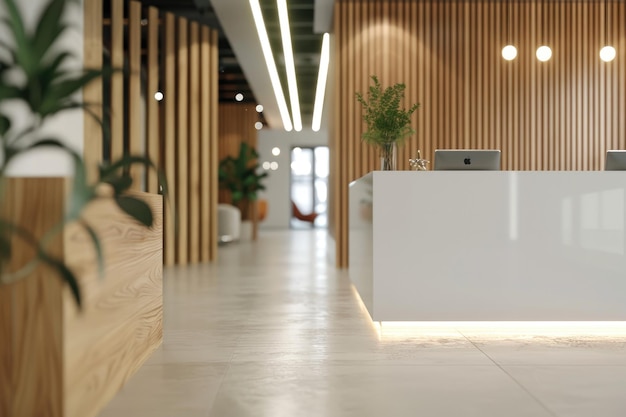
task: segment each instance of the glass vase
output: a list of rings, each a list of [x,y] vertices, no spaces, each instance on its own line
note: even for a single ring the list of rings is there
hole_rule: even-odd
[[[391,143],[381,144],[380,148],[381,171],[393,171],[397,169],[397,142],[392,142]]]

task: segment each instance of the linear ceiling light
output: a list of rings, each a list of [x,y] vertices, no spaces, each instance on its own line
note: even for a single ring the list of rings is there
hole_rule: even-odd
[[[250,5],[253,15],[259,38],[275,95],[284,127],[286,131],[291,131],[293,128],[291,120],[277,70],[263,18],[260,5],[258,0],[249,0]]]
[[[302,126],[301,115],[299,103],[299,98],[297,85],[294,59],[293,54],[287,5],[287,0],[277,0],[277,5],[281,30],[281,34],[286,68],[292,115],[294,127],[295,131],[302,131]]]
[[[318,132],[321,126],[322,113],[325,96],[326,85],[328,72],[330,55],[329,34],[325,33],[323,37],[323,41],[321,53],[320,63],[314,108],[312,126],[312,130]]]

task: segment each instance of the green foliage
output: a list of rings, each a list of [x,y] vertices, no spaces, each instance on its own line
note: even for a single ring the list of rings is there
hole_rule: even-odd
[[[248,202],[253,201],[257,199],[257,192],[265,189],[261,182],[268,174],[264,172],[260,174],[258,173],[259,165],[256,161],[259,155],[255,149],[242,141],[237,159],[230,156],[225,158],[220,162],[218,175],[220,188],[230,190],[233,204],[246,206]],[[245,209],[241,214],[246,217]]]
[[[153,217],[149,207],[146,203],[126,193],[132,185],[132,180],[128,174],[129,167],[137,164],[156,169],[153,163],[145,157],[125,155],[122,159],[100,166],[98,182],[88,185],[83,158],[57,138],[42,137],[41,126],[51,116],[70,109],[82,109],[97,120],[103,128],[105,143],[109,143],[108,131],[100,119],[95,117],[88,104],[80,100],[79,92],[91,82],[111,73],[109,69],[81,70],[69,70],[66,64],[72,57],[71,53],[58,47],[57,40],[70,27],[62,18],[69,2],[80,3],[75,0],[50,0],[31,31],[27,28],[15,0],[2,0],[8,15],[0,23],[6,26],[11,37],[9,41],[0,40],[0,103],[5,109],[18,102],[24,103],[30,111],[31,124],[25,129],[18,131],[12,126],[10,117],[0,113],[0,142],[3,158],[0,162],[0,203],[4,198],[3,194],[6,169],[16,157],[38,148],[48,147],[61,150],[70,156],[74,166],[74,176],[67,214],[60,224],[39,240],[21,227],[5,219],[0,218],[0,284],[14,281],[27,275],[39,263],[43,263],[55,270],[71,289],[79,307],[81,302],[79,285],[75,275],[63,262],[50,254],[47,244],[50,235],[60,232],[66,222],[77,222],[85,231],[90,238],[97,256],[100,273],[104,272],[104,259],[99,239],[94,230],[81,216],[86,205],[101,197],[97,191],[101,184],[108,184],[112,187],[114,200],[121,209],[139,223],[148,227],[152,225]],[[11,259],[11,242],[12,235],[36,249],[36,258],[19,270],[10,273],[2,270],[2,263]],[[163,174],[159,173],[163,194],[167,196],[167,186]]]
[[[415,133],[410,124],[411,115],[420,107],[419,103],[414,104],[407,110],[400,108],[401,102],[404,98],[405,84],[401,83],[396,84],[383,90],[382,86],[376,76],[370,76],[375,85],[369,87],[366,100],[361,93],[356,93],[357,100],[363,105],[363,119],[366,123],[367,127],[367,131],[363,133],[362,139],[367,143],[379,146],[396,142],[401,143],[404,138]]]

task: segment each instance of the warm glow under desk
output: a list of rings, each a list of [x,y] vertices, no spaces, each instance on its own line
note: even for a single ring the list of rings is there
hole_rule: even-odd
[[[350,185],[350,276],[374,321],[626,321],[626,271],[625,216],[626,172],[515,172],[405,171],[387,172],[375,171]]]

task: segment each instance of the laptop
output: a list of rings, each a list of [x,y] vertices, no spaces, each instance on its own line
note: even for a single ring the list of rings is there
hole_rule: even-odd
[[[626,170],[626,150],[606,150],[605,169],[607,171],[615,171]]]
[[[500,170],[501,158],[501,150],[468,150],[464,149],[458,150],[445,150],[439,149],[435,150],[434,161],[434,170]]]

